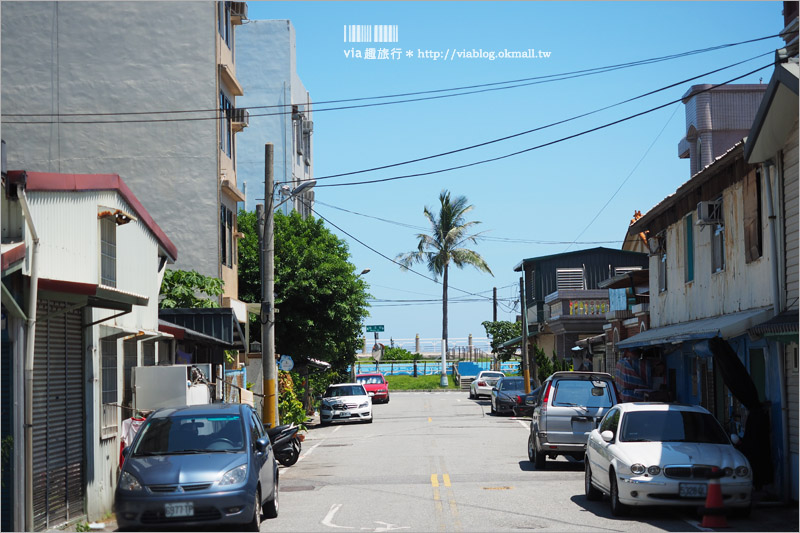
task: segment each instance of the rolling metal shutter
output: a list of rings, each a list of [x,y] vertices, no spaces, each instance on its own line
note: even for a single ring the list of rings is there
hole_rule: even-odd
[[[55,527],[85,514],[84,505],[85,424],[84,407],[84,362],[83,358],[81,310],[66,311],[67,303],[40,301],[37,312],[40,319],[37,323],[35,340],[33,408],[33,485],[34,529],[38,531]]]
[[[2,356],[0,364],[0,407],[2,414],[0,418],[0,437],[4,442],[7,437],[13,437],[14,422],[13,417],[13,380],[14,370],[12,365],[14,344],[6,339],[4,332],[2,343]],[[0,531],[13,531],[14,508],[12,496],[14,483],[14,468],[13,453],[3,460],[0,478],[2,485],[0,492],[0,507],[2,511],[0,515]]]

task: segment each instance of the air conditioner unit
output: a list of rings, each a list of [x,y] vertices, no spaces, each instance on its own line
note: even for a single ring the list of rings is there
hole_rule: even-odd
[[[313,121],[303,119],[302,124],[302,130],[304,134],[311,134],[313,131]]]
[[[249,124],[249,110],[245,108],[235,108],[231,110],[231,120],[233,123],[240,124],[246,126]]]
[[[247,6],[246,2],[241,2],[235,1],[230,3],[230,13],[233,24],[241,24],[243,20],[247,20]]]
[[[721,219],[720,208],[721,203],[718,201],[702,201],[697,204],[697,225],[709,225],[719,223]]]

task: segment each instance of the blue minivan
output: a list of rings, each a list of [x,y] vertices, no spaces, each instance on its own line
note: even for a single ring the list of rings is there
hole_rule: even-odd
[[[247,404],[207,404],[157,410],[149,416],[131,445],[122,452],[125,458],[116,489],[114,506],[118,524],[122,528],[173,526],[208,526],[231,524],[245,525],[250,530],[259,531],[262,514],[271,519],[278,515],[278,470],[269,439],[253,409]]]

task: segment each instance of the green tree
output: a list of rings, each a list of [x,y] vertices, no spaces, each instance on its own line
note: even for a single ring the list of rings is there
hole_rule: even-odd
[[[466,196],[459,196],[451,199],[450,191],[444,190],[439,195],[439,212],[435,213],[426,206],[422,212],[431,225],[431,234],[417,234],[418,242],[417,250],[401,254],[397,258],[405,270],[409,268],[415,263],[424,263],[435,278],[442,277],[442,337],[445,349],[447,349],[448,330],[448,297],[449,267],[451,263],[459,268],[469,265],[493,275],[485,260],[476,252],[462,246],[469,243],[477,244],[480,234],[469,234],[469,230],[481,222],[477,221],[466,221],[465,215],[473,209],[473,205],[468,205]]]
[[[276,295],[275,345],[277,354],[304,355],[328,361],[335,372],[343,372],[355,359],[355,354],[361,346],[362,323],[368,314],[368,285],[355,271],[355,267],[349,261],[349,251],[346,243],[324,226],[323,222],[312,217],[304,219],[294,211],[290,216],[279,212],[275,214],[274,290]],[[261,298],[261,282],[259,272],[257,221],[254,213],[239,212],[238,227],[244,234],[239,247],[239,276],[240,298],[244,301],[258,302]],[[251,328],[251,336],[258,335],[259,330]]]
[[[487,336],[491,338],[490,344],[493,352],[497,355],[498,359],[502,361],[508,361],[514,354],[516,350],[516,346],[512,347],[501,348],[502,344],[516,337],[521,336],[521,322],[499,321],[485,321],[481,323],[485,329]]]
[[[163,309],[178,308],[208,308],[219,307],[218,297],[223,294],[224,282],[220,279],[203,275],[193,270],[189,271],[179,270],[166,270],[161,286],[159,307]]]

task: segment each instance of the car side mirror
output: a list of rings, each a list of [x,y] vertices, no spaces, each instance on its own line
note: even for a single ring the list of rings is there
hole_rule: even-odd
[[[537,403],[535,398],[531,397],[527,397],[525,401],[525,404],[531,406],[535,406],[536,404]]]
[[[614,438],[614,434],[613,432],[609,430],[604,430],[606,431],[601,432],[601,438],[606,442],[611,442]]]
[[[498,389],[497,387],[493,387],[492,390],[493,391],[497,391]]]
[[[731,434],[730,437],[730,439],[732,443],[734,446],[739,444],[740,440],[741,440],[737,434]]]
[[[266,451],[269,444],[269,442],[267,438],[261,438],[256,441],[255,446],[256,450],[261,453],[265,452]]]
[[[122,453],[123,457],[127,458],[130,453],[130,448],[131,447],[127,446],[123,448]]]

